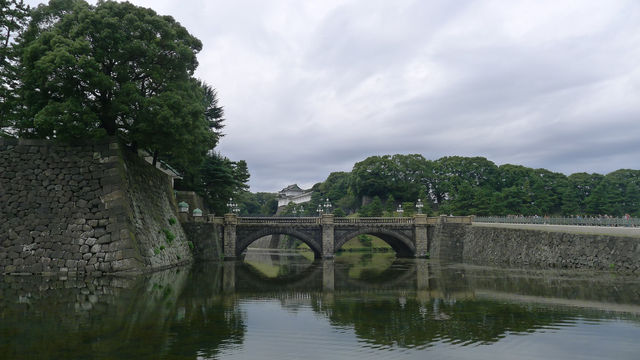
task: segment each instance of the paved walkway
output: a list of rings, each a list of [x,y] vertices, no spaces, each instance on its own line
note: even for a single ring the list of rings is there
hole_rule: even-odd
[[[621,236],[632,237],[640,237],[640,227],[617,227],[595,226],[560,225],[527,224],[515,224],[493,223],[482,223],[474,222],[472,226],[485,227],[492,227],[511,228],[536,230],[562,232],[584,234]]]

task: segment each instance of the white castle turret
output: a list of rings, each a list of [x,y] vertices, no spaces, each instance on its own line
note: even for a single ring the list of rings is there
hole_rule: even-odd
[[[300,188],[297,184],[293,184],[286,187],[279,192],[278,201],[278,207],[285,206],[292,202],[296,204],[304,203],[310,201],[312,192],[311,190],[304,190]]]

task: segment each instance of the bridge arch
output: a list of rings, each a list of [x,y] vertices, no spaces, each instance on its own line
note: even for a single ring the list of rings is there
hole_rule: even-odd
[[[348,241],[360,235],[365,234],[376,236],[390,245],[399,257],[413,257],[416,253],[416,248],[411,238],[399,232],[389,229],[374,227],[366,227],[344,234],[335,240],[335,251],[337,251]]]
[[[243,236],[239,236],[237,240],[236,256],[240,256],[250,244],[262,237],[272,235],[287,235],[292,236],[300,240],[309,246],[314,253],[316,258],[320,258],[322,250],[321,247],[321,240],[317,240],[308,234],[298,230],[293,227],[279,226],[277,227],[267,227],[248,233]]]
[[[370,279],[363,278],[357,279],[349,277],[347,272],[343,271],[342,272],[338,271],[335,272],[335,281],[339,286],[350,289],[369,289],[374,288],[378,289],[405,288],[415,280],[417,275],[417,268],[414,262],[408,264],[404,261],[396,259],[389,267],[385,269],[374,278]],[[402,268],[402,271],[398,271],[398,268]]]
[[[265,276],[249,264],[243,264],[239,265],[238,270],[236,274],[236,278],[242,287],[250,289],[253,291],[273,291],[273,289],[278,287],[290,290],[296,290],[309,289],[318,290],[322,289],[322,266],[315,261],[301,271],[290,275],[282,276],[275,278],[270,278]]]

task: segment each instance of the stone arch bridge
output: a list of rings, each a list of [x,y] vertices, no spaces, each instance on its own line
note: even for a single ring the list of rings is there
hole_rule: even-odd
[[[293,236],[305,243],[311,248],[317,258],[330,258],[349,240],[361,234],[367,234],[377,236],[389,244],[395,251],[398,257],[426,257],[430,249],[428,235],[430,226],[436,227],[448,224],[471,224],[471,217],[429,217],[419,214],[412,217],[388,218],[351,218],[335,217],[331,214],[325,214],[320,217],[239,217],[234,214],[227,214],[222,218],[215,218],[211,221],[223,226],[223,249],[224,257],[230,259],[239,257],[251,243],[264,236],[282,234]]]

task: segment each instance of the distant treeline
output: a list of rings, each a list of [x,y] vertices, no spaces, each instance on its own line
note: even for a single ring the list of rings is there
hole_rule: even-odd
[[[640,217],[640,170],[621,169],[605,175],[598,174],[576,173],[568,176],[544,169],[534,169],[518,165],[507,164],[499,166],[483,157],[445,157],[435,160],[427,160],[421,154],[373,156],[355,164],[351,172],[335,172],[330,174],[326,180],[313,186],[314,191],[311,203],[305,204],[303,208],[304,215],[316,215],[317,206],[329,198],[337,215],[347,215],[357,213],[361,216],[392,216],[402,203],[405,217],[415,212],[415,203],[419,197],[424,203],[424,212],[431,214],[476,215],[506,215],[511,214],[534,215],[601,215],[622,216],[626,214]],[[284,214],[291,214],[295,208],[298,215],[301,209],[291,204]]]

